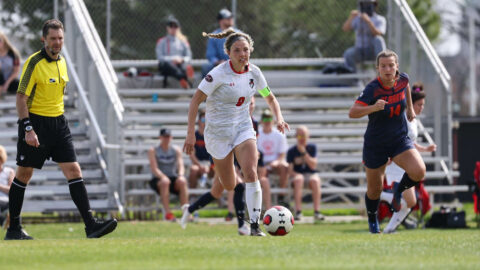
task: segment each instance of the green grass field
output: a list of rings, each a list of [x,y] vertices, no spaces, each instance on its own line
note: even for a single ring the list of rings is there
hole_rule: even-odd
[[[370,235],[364,222],[336,224],[297,224],[291,233],[284,237],[248,237],[236,235],[236,225],[221,225],[191,224],[186,230],[182,230],[179,225],[165,222],[120,222],[116,231],[102,239],[85,239],[81,223],[27,225],[26,230],[37,239],[33,241],[2,241],[0,245],[0,269],[247,269],[480,269],[480,229],[444,230],[402,230],[392,235]]]

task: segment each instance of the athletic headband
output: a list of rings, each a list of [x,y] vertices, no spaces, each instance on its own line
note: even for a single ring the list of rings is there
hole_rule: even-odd
[[[412,90],[415,92],[420,92],[423,90],[419,87],[416,87]]]

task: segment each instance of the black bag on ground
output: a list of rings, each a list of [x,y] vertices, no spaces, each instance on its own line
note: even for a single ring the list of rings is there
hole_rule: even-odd
[[[440,210],[434,212],[429,220],[426,225],[427,228],[467,228],[466,223],[465,215],[465,211],[461,211],[457,212],[456,208],[452,208],[441,206]]]

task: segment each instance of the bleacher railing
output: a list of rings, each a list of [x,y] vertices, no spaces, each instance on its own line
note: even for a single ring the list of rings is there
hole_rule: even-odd
[[[427,139],[430,142],[436,141],[437,147],[436,156],[449,157],[435,166],[441,166],[435,170],[441,169],[445,171],[448,166],[448,173],[446,175],[451,185],[452,181],[452,116],[451,77],[439,57],[413,13],[406,0],[394,0],[388,7],[388,28],[387,32],[388,38],[388,47],[395,51],[398,55],[400,60],[400,70],[407,72],[410,77],[410,86],[415,82],[422,82],[427,96],[425,108],[422,119],[423,123],[428,126],[433,126],[433,139],[428,134]]]
[[[86,111],[93,128],[89,129],[92,142],[91,153],[97,153],[100,161],[105,157],[103,166],[107,171],[106,175],[110,191],[109,198],[111,203],[115,203],[115,191],[120,190],[121,169],[120,141],[121,124],[123,120],[124,107],[117,93],[117,87],[118,79],[108,56],[95,28],[83,1],[79,0],[67,0],[64,12],[66,57],[68,57],[69,67],[82,102],[78,105]]]

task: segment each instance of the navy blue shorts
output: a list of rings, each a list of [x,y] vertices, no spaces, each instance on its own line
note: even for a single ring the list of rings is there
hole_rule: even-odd
[[[363,162],[366,167],[372,169],[378,168],[388,162],[388,158],[392,158],[401,153],[407,150],[415,148],[412,140],[406,136],[398,141],[394,141],[390,144],[375,144],[364,142],[363,153]]]

